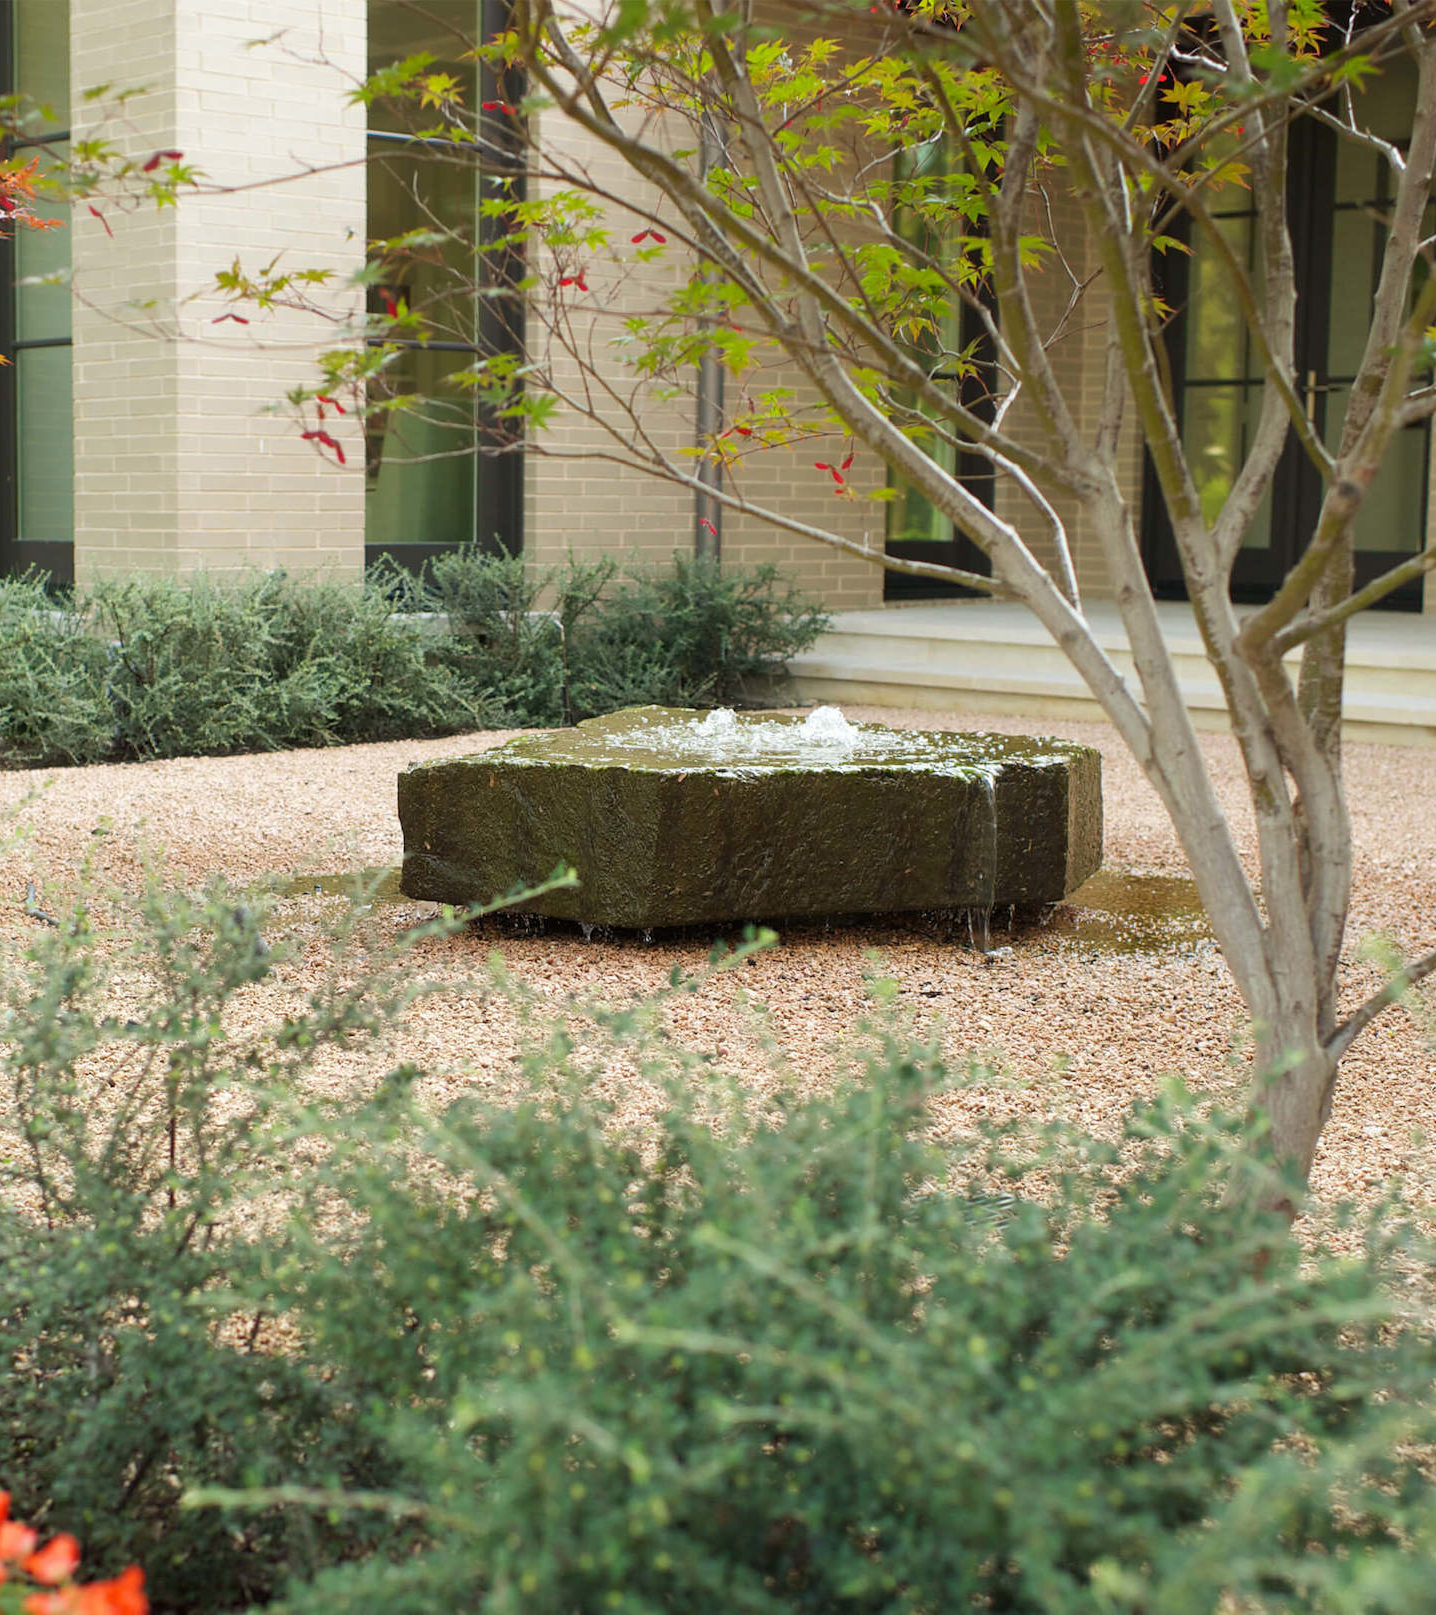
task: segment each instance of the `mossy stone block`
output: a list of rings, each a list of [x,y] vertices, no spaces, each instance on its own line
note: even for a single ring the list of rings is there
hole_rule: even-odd
[[[577,869],[582,884],[531,902],[532,911],[580,922],[626,928],[1053,902],[1065,897],[1100,866],[1102,839],[1100,756],[1093,748],[1038,738],[888,730],[880,725],[849,726],[816,739],[811,722],[775,714],[727,716],[720,732],[703,713],[640,707],[583,723],[570,730],[522,736],[488,752],[413,766],[399,778],[399,809],[404,838],[402,889],[409,897],[459,904],[482,901],[540,882],[565,863]]]

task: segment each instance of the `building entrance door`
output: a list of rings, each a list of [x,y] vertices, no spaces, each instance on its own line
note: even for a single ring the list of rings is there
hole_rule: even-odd
[[[1291,127],[1289,216],[1298,285],[1297,371],[1309,417],[1332,448],[1339,440],[1351,383],[1363,350],[1380,267],[1391,187],[1388,167],[1380,153],[1305,119]],[[1204,512],[1210,521],[1220,509],[1244,460],[1260,410],[1264,383],[1246,328],[1225,281],[1198,247],[1191,257],[1169,252],[1165,294],[1178,312],[1169,334],[1169,355],[1185,444]],[[1357,518],[1355,534],[1357,587],[1420,551],[1425,542],[1431,429],[1424,423],[1404,430],[1394,442]],[[1268,599],[1309,541],[1319,511],[1321,480],[1291,437],[1270,491],[1253,520],[1233,571],[1232,597],[1246,602]],[[1395,144],[1409,135],[1415,94],[1415,71],[1400,61],[1380,75],[1380,89],[1361,98],[1360,116]],[[1149,575],[1158,594],[1180,598],[1185,592],[1169,524],[1149,466],[1145,494],[1145,533]],[[1220,226],[1257,284],[1260,276],[1254,214],[1248,193],[1232,190],[1230,204],[1216,211]],[[1422,590],[1419,580],[1385,599],[1386,608],[1420,610]]]

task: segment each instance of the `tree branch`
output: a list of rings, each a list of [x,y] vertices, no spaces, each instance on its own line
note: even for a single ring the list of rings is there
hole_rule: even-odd
[[[1400,999],[1410,987],[1416,985],[1436,971],[1436,950],[1432,950],[1401,970],[1378,992],[1371,997],[1340,1025],[1325,1047],[1334,1061],[1339,1061],[1355,1039],[1377,1016]]]

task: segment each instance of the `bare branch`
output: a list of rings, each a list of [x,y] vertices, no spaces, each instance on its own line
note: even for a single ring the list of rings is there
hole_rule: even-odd
[[[1428,549],[1383,573],[1346,599],[1321,612],[1302,614],[1272,639],[1272,648],[1275,655],[1281,655],[1378,604],[1396,590],[1436,568],[1436,549]]]
[[[1371,997],[1344,1021],[1326,1045],[1332,1060],[1339,1060],[1362,1031],[1383,1011],[1400,1000],[1409,989],[1436,972],[1436,950],[1432,950],[1402,969],[1378,992]]]

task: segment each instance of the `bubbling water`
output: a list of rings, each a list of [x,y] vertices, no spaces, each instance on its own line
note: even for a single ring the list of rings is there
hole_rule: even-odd
[[[665,737],[694,734],[705,747],[712,746],[725,751],[753,754],[801,752],[817,748],[839,748],[850,751],[863,734],[835,706],[821,706],[809,713],[801,725],[768,721],[740,722],[733,708],[719,708],[708,712],[696,726],[674,725],[665,731]]]
[[[646,750],[659,749],[686,757],[731,760],[775,758],[810,758],[816,761],[833,761],[848,757],[861,743],[862,750],[882,750],[885,737],[869,733],[849,721],[836,706],[821,706],[809,713],[801,724],[770,720],[740,719],[732,708],[712,709],[700,719],[637,729],[618,739],[618,743]]]

